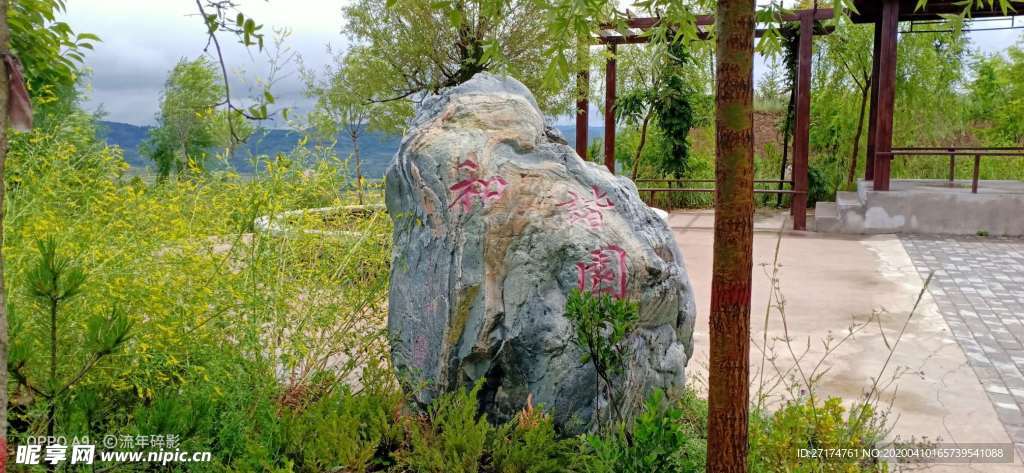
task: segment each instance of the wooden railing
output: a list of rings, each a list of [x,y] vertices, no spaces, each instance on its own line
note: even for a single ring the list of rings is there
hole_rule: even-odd
[[[655,194],[662,192],[669,193],[714,193],[715,187],[684,187],[691,184],[715,184],[715,179],[637,179],[638,191],[642,197],[647,192],[650,198],[648,204],[653,205]],[[755,194],[775,194],[780,197],[779,204],[781,206],[781,196],[786,195],[806,194],[806,192],[792,190],[793,180],[763,179],[755,179],[754,183],[755,189],[753,190]],[[680,187],[658,187],[642,186],[646,184],[659,184],[676,185]],[[777,186],[777,189],[757,188],[758,185],[770,185]],[[784,189],[786,185],[790,189]]]
[[[655,193],[656,192],[715,192],[715,187],[700,187],[696,188],[684,187],[641,187],[637,190],[642,193],[647,192]],[[647,183],[665,183],[670,185],[677,184],[682,186],[688,183],[715,183],[715,179],[638,179],[634,182],[638,184]],[[777,194],[796,194],[799,192],[789,189],[759,189],[755,188],[754,193]],[[792,188],[793,182],[790,180],[758,179],[754,181],[755,186],[759,184],[773,184],[788,185]]]
[[[912,157],[917,156],[933,156],[948,157],[949,165],[948,180],[951,184],[955,183],[956,163],[957,156],[973,156],[972,193],[978,192],[981,157],[1024,157],[1024,147],[903,147],[893,148],[891,152],[878,152],[879,156],[887,156],[892,159],[898,156]]]

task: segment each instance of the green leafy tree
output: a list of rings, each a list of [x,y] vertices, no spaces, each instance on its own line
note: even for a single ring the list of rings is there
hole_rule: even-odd
[[[345,31],[355,45],[364,47],[359,56],[374,85],[372,100],[380,102],[413,98],[467,81],[477,72],[488,71],[511,75],[530,87],[543,110],[551,112],[567,111],[569,94],[566,80],[545,80],[546,65],[551,61],[545,51],[554,39],[544,20],[548,3],[543,0],[440,0],[359,0],[343,9],[347,20]]]
[[[16,2],[3,2],[0,6],[0,49],[8,50],[22,62],[29,96],[38,108],[73,90],[85,51],[93,48],[93,44],[100,40],[96,35],[85,33],[76,34],[66,22],[56,21],[56,15],[64,11],[65,7],[63,0],[20,0]],[[6,191],[6,181],[4,171],[8,147],[7,131],[9,124],[7,114],[3,113],[0,119],[0,368],[8,366],[8,300],[4,283],[4,199]],[[4,468],[6,460],[7,416],[8,394],[6,388],[0,391],[0,471]],[[0,63],[0,110],[8,110],[10,102],[7,65]],[[8,379],[6,369],[0,369],[0,386],[6,387]]]
[[[963,101],[968,48],[967,36],[954,19],[952,31],[940,33],[919,33],[902,35],[898,44],[898,72],[896,116],[895,120],[898,131],[895,139],[906,146],[948,145],[964,133],[966,123],[965,108]]]
[[[656,99],[656,91],[646,88],[642,88],[629,91],[616,100],[616,111],[617,120],[633,127],[638,127],[639,139],[636,149],[631,158],[632,162],[631,179],[637,180],[643,153],[648,140],[648,133],[654,114],[654,103]]]
[[[334,139],[340,134],[345,134],[352,144],[352,152],[359,205],[364,203],[360,150],[359,143],[367,129],[392,130],[400,127],[404,118],[411,113],[410,103],[404,101],[372,102],[374,80],[367,80],[376,68],[366,48],[357,46],[344,53],[334,54],[334,64],[325,67],[320,78],[314,71],[305,71],[306,94],[316,100],[314,108],[309,115],[310,122],[323,135]]]
[[[227,147],[229,154],[232,141],[228,127],[229,115],[236,112],[219,109],[225,93],[212,63],[203,56],[195,60],[180,60],[170,73],[163,92],[157,123],[142,146],[142,152],[156,163],[159,178],[165,179],[172,173],[180,173],[189,169],[203,170],[212,151],[219,147]]]
[[[811,164],[819,169],[823,184],[830,193],[841,187],[851,187],[859,174],[863,176],[864,164],[860,158],[867,146],[867,115],[871,84],[872,50],[873,30],[872,26],[841,24],[832,35],[825,36],[817,42],[812,87],[811,147],[815,154]],[[967,47],[966,37],[953,20],[953,31],[932,33],[920,32],[900,36],[898,44],[898,70],[896,92],[894,142],[895,146],[956,146],[965,134],[967,122],[963,80]],[[921,177],[922,167],[940,172],[943,164],[939,160],[916,159],[900,159],[893,162],[895,173],[912,166],[915,177]]]
[[[264,37],[261,24],[256,23],[254,19],[245,15],[239,8],[238,2],[231,0],[195,0],[197,11],[206,28],[207,44],[204,53],[208,53],[216,59],[220,74],[221,84],[223,88],[222,103],[224,108],[228,113],[224,117],[229,145],[232,148],[246,139],[251,131],[242,119],[257,121],[269,119],[268,106],[275,104],[275,99],[270,90],[273,80],[263,84],[262,93],[251,98],[251,105],[243,108],[233,101],[226,61],[221,46],[219,33],[225,32],[237,38],[238,42],[247,48],[255,46],[261,52],[264,48]],[[287,109],[282,109],[283,114],[287,120]],[[272,64],[270,69],[276,69],[276,65]]]
[[[648,132],[655,117],[655,105],[663,76],[660,72],[663,61],[664,49],[657,44],[650,47],[632,48],[624,49],[617,54],[617,60],[622,66],[623,79],[621,86],[623,92],[617,97],[615,110],[617,122],[638,129],[639,139],[632,160],[631,179],[636,180],[638,176],[643,153],[648,141]]]
[[[689,144],[687,136],[694,123],[694,112],[690,102],[691,90],[680,75],[670,75],[666,79],[660,95],[655,104],[659,127],[667,142],[668,155],[663,158],[660,164],[662,171],[670,174],[677,178],[682,178],[687,168],[689,153]]]
[[[971,65],[974,78],[967,86],[969,103],[968,113],[970,118],[985,125],[980,132],[985,141],[993,145],[1012,146],[1024,144],[1024,47],[1020,45],[1009,48],[1006,55],[977,56]]]
[[[771,108],[775,107],[788,97],[788,88],[786,87],[784,73],[780,62],[776,60],[768,64],[768,69],[757,83],[755,94],[755,98],[760,102],[759,106],[767,108]]]
[[[835,82],[827,85],[833,87],[841,87],[854,90],[858,105],[853,135],[850,139],[851,149],[846,181],[847,186],[852,185],[855,180],[868,103],[871,89],[873,27],[865,25],[853,25],[843,24],[835,33],[824,38],[824,55],[829,63],[830,80]]]
[[[8,144],[7,130],[8,126],[8,118],[6,113],[1,113],[0,118],[0,388],[0,446],[0,470],[6,470],[7,447],[8,399],[8,372],[7,368],[9,359],[8,316],[4,269],[5,256],[4,247],[4,237],[6,209],[4,200],[6,195],[6,178],[4,170],[7,158]],[[7,47],[10,42],[9,17],[8,2],[0,2],[0,48]],[[0,110],[7,110],[9,106],[9,86],[8,82],[9,72],[5,63],[0,60]]]
[[[643,150],[648,141],[648,129],[652,123],[658,128],[665,145],[665,152],[658,156],[657,168],[680,179],[685,171],[689,152],[688,134],[695,121],[694,107],[690,103],[697,92],[688,84],[693,70],[687,46],[681,43],[651,45],[639,54],[627,55],[627,69],[626,91],[616,102],[616,115],[618,120],[634,127],[639,127],[639,142],[633,157],[631,179],[637,179]]]
[[[20,0],[10,3],[7,20],[10,30],[10,47],[15,55],[21,60],[29,92],[37,107],[58,99],[62,95],[71,92],[78,78],[80,66],[87,50],[92,50],[99,37],[89,33],[75,33],[69,24],[57,20],[57,16],[65,11],[65,2],[61,0]]]

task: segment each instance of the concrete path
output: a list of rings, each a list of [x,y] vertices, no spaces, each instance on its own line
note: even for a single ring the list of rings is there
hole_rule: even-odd
[[[998,416],[1019,448],[1024,446],[1024,332],[1024,239],[956,236],[903,235],[903,244],[920,274],[935,273],[929,289],[953,335],[967,356],[968,362],[981,382]]]
[[[964,443],[1011,443],[1010,437],[932,296],[926,292],[915,314],[906,322],[924,281],[898,237],[891,235],[856,236],[787,231],[781,234],[778,286],[783,297],[786,325],[777,309],[769,312],[767,326],[764,322],[771,292],[771,267],[785,214],[769,211],[756,217],[752,332],[752,396],[756,396],[761,384],[769,405],[784,396],[788,385],[799,391],[801,377],[824,372],[817,386],[818,394],[842,397],[850,403],[860,400],[878,378],[882,401],[892,403],[888,420],[893,423],[892,438]],[[705,386],[708,349],[708,317],[713,237],[713,212],[673,212],[669,220],[684,255],[697,298],[698,318],[695,336],[695,351],[688,373],[698,391]],[[1015,465],[928,465],[926,471],[1024,471],[1018,458]],[[894,358],[883,372],[886,357],[895,344]],[[764,363],[759,348],[768,339]],[[907,328],[897,345],[896,339],[905,323]],[[798,358],[801,370],[792,370]]]

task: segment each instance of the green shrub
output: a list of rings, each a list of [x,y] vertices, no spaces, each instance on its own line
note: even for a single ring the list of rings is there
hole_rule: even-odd
[[[816,203],[820,201],[825,201],[834,200],[834,198],[838,183],[842,182],[838,174],[831,177],[820,167],[812,164],[808,169],[808,186],[807,207],[813,209]]]
[[[487,440],[492,433],[493,429],[486,419],[478,413],[477,395],[481,386],[479,382],[472,390],[463,389],[442,395],[431,404],[423,417],[405,419],[408,436],[408,450],[399,453],[399,461],[408,471],[442,473],[469,473],[478,471],[487,446]]]
[[[550,473],[576,471],[580,458],[585,456],[579,452],[579,443],[574,439],[563,439],[557,434],[551,417],[529,405],[513,421],[502,425],[495,430],[491,444],[492,470],[497,473]]]
[[[423,415],[404,417],[398,421],[408,441],[394,453],[398,460],[397,470],[413,472],[483,472],[506,473],[547,473],[576,471],[586,454],[581,451],[578,438],[563,438],[559,436],[550,417],[530,404],[511,421],[498,426],[491,426],[478,411],[477,395],[481,386],[479,382],[472,390],[463,389],[443,395],[434,401]]]
[[[565,306],[565,316],[572,324],[574,329],[572,341],[583,353],[580,362],[584,364],[591,364],[596,371],[598,380],[594,392],[595,397],[606,396],[611,407],[611,413],[606,413],[603,420],[607,423],[611,419],[622,421],[623,394],[615,389],[615,379],[624,372],[625,362],[630,354],[624,340],[633,329],[639,320],[638,303],[622,299],[613,298],[610,294],[597,295],[573,289],[570,293]],[[599,429],[603,427],[599,410],[595,406],[594,423]]]
[[[870,403],[860,403],[848,412],[844,407],[840,398],[829,398],[823,403],[816,402],[813,397],[786,402],[773,413],[752,414],[750,432],[750,455],[752,472],[854,472],[887,471],[886,466],[872,461],[817,460],[798,456],[800,449],[857,449],[873,447],[885,437],[884,419]]]
[[[340,471],[374,471],[391,465],[393,461],[389,454],[389,446],[400,440],[400,431],[396,422],[402,399],[397,393],[352,394],[346,390],[341,390],[284,416],[285,450],[295,463],[295,470],[305,472]]]
[[[345,205],[352,196],[342,193],[344,174],[330,161],[307,162],[305,155],[271,160],[266,168],[250,179],[226,172],[155,183],[123,176],[126,166],[119,151],[96,141],[91,119],[79,112],[45,122],[31,132],[12,135],[8,157],[5,259],[10,292],[13,361],[33,386],[47,375],[48,348],[50,317],[27,288],[39,272],[37,241],[59,249],[89,275],[80,292],[59,307],[59,380],[76,380],[58,400],[53,417],[45,400],[12,375],[11,440],[45,434],[51,416],[58,435],[180,435],[185,450],[214,452],[214,463],[182,467],[189,470],[270,470],[288,467],[283,445],[282,392],[305,392],[305,402],[322,398],[361,367],[387,356],[382,331],[390,258],[390,220],[384,215],[338,217],[332,221],[301,219],[294,223],[295,231],[282,236],[253,232],[254,217],[296,209]],[[103,358],[79,379],[76,374],[95,352]],[[362,236],[356,238],[304,231],[336,230],[342,228]],[[119,337],[125,327],[131,327],[131,338]],[[113,341],[125,347],[111,350]]]
[[[706,405],[691,394],[687,394],[679,403],[667,403],[662,391],[655,391],[645,404],[642,413],[629,424],[619,424],[616,429],[605,435],[588,435],[583,438],[590,458],[586,465],[586,471],[601,473],[630,473],[700,471],[704,468],[706,456]]]

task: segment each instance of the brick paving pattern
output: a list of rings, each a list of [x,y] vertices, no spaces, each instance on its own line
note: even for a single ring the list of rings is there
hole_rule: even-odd
[[[929,290],[955,338],[965,353],[969,363],[983,385],[1000,419],[1020,451],[1024,451],[1024,239],[962,236],[916,235],[901,235],[902,243],[923,278],[931,271],[936,271]]]

